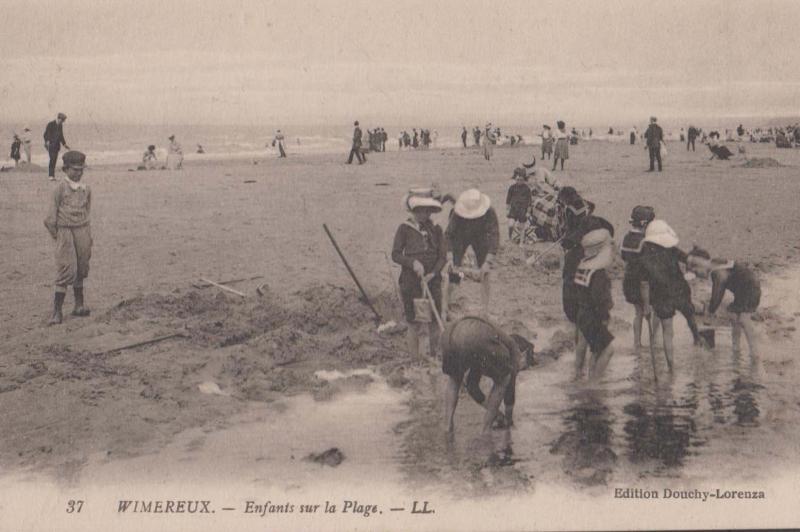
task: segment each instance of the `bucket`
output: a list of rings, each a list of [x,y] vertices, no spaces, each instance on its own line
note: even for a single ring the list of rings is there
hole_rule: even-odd
[[[704,328],[698,330],[699,336],[705,341],[706,345],[710,348],[715,348],[715,329],[711,328]]]
[[[432,323],[432,315],[430,302],[425,296],[425,292],[426,288],[423,281],[422,285],[423,297],[413,299],[414,313],[415,318],[414,321],[418,323]]]

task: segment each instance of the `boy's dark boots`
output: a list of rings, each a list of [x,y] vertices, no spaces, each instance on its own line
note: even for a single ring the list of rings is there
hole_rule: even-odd
[[[84,305],[84,296],[83,287],[74,287],[75,306],[72,312],[72,316],[83,317],[88,316],[91,312]]]
[[[54,306],[53,313],[48,323],[50,325],[54,325],[62,323],[63,317],[62,310],[63,304],[66,294],[65,292],[56,292],[54,299]]]

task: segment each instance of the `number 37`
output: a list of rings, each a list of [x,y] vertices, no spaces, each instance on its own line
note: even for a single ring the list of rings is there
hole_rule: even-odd
[[[70,500],[67,502],[66,513],[80,513],[82,509],[84,502],[83,500]]]

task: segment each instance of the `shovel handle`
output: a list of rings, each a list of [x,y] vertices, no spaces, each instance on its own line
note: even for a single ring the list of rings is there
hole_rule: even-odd
[[[439,314],[436,308],[436,306],[428,287],[428,285],[423,279],[422,284],[423,293],[428,300],[431,306],[432,311],[436,319],[438,325],[441,331],[445,331],[445,327]]]
[[[337,253],[341,259],[351,277],[354,281],[363,296],[366,303],[375,315],[378,322],[382,322],[382,317],[374,307],[366,293],[339,247],[335,239],[325,223],[323,224],[323,228],[329,238]]]

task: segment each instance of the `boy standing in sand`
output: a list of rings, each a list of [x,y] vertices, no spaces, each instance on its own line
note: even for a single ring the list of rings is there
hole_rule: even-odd
[[[81,183],[85,162],[85,155],[78,151],[69,151],[63,155],[63,170],[66,175],[55,187],[48,215],[43,223],[56,243],[55,252],[56,272],[54,306],[52,315],[49,322],[50,325],[60,324],[63,319],[62,308],[68,284],[73,286],[75,305],[71,315],[80,317],[88,316],[90,312],[84,305],[83,281],[88,275],[92,246],[90,226],[91,191],[88,185]]]
[[[392,260],[402,266],[399,282],[400,292],[406,320],[408,324],[408,344],[409,354],[416,359],[420,359],[419,335],[423,324],[416,322],[414,299],[426,297],[423,292],[423,284],[426,285],[429,294],[436,305],[437,311],[441,313],[441,271],[445,264],[446,244],[442,229],[431,220],[431,215],[442,210],[441,202],[430,196],[408,194],[403,201],[411,216],[399,226],[396,232],[392,249]],[[432,320],[429,324],[430,357],[434,357],[438,343],[438,324]]]
[[[726,291],[729,290],[734,296],[734,301],[728,307],[728,311],[736,317],[732,321],[732,342],[734,351],[739,351],[741,332],[744,331],[749,348],[751,357],[757,357],[756,336],[752,320],[752,315],[759,305],[761,296],[760,283],[753,272],[745,265],[739,262],[729,261],[722,259],[712,259],[707,251],[695,246],[689,253],[688,268],[702,279],[712,278],[712,294],[708,309],[708,314],[713,316],[719,307]]]

